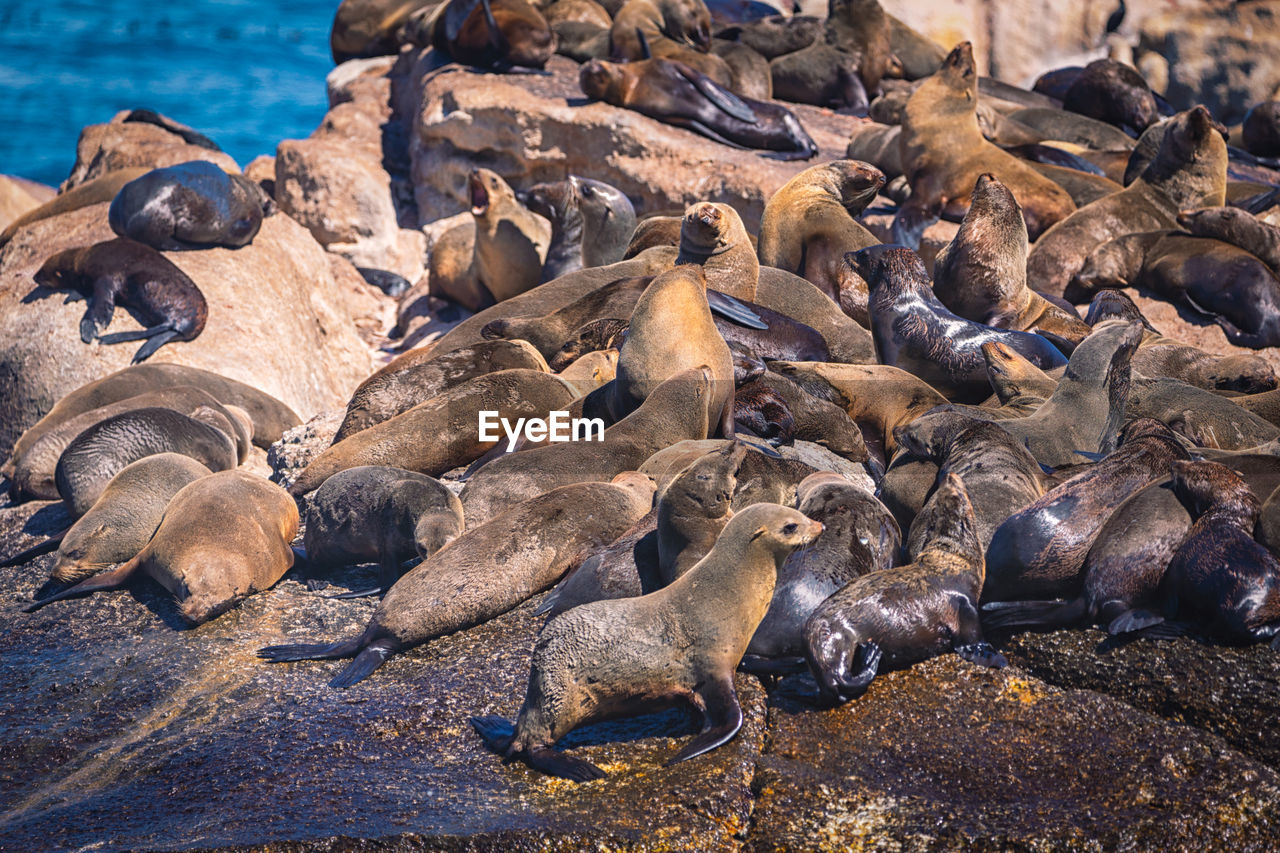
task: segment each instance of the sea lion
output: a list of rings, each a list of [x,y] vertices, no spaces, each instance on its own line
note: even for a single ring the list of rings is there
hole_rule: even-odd
[[[113,416],[136,409],[154,407],[171,409],[188,415],[201,406],[218,410],[236,430],[237,458],[242,463],[247,457],[252,424],[245,424],[227,407],[223,407],[212,395],[192,386],[175,386],[145,393],[77,415],[29,444],[21,454],[14,456],[10,487],[10,498],[15,501],[31,499],[58,500],[59,496],[55,482],[55,471],[59,459],[69,444],[84,430]]]
[[[814,466],[794,458],[783,457],[757,440],[750,440],[739,436],[733,439],[682,440],[656,451],[639,466],[638,470],[654,479],[660,494],[680,472],[707,453],[724,449],[736,441],[754,451],[745,455],[738,466],[736,474],[737,482],[732,501],[732,508],[736,511],[755,503],[778,503],[789,506],[796,502],[796,492],[799,482],[817,470]]]
[[[172,452],[191,457],[215,472],[236,468],[239,463],[233,426],[224,415],[209,407],[198,407],[188,416],[171,409],[151,407],[128,411],[100,422],[82,432],[66,447],[55,468],[55,484],[73,519],[81,517],[101,495],[111,479],[130,463],[155,453]]]
[[[987,342],[981,347],[987,366],[987,376],[999,403],[1005,405],[1018,398],[1027,397],[1038,397],[1042,400],[1047,400],[1057,388],[1058,382],[1006,345],[999,342]]]
[[[549,368],[540,353],[526,341],[484,341],[447,352],[434,350],[413,350],[398,357],[358,385],[347,405],[346,413],[332,443],[336,444],[361,430],[385,421],[472,378],[507,369],[523,369],[547,372]]]
[[[927,523],[928,533],[916,561],[906,566],[878,571],[857,578],[824,601],[810,617],[804,628],[806,661],[822,692],[841,702],[864,694],[883,662],[886,668],[906,666],[950,650],[979,665],[998,668],[1006,665],[1005,659],[983,640],[977,606],[984,579],[983,551],[975,533],[973,511],[961,480],[952,474],[943,480],[935,494],[934,511]]]
[[[589,345],[621,347],[621,340],[614,337],[619,329],[601,325],[618,323],[625,327],[640,297],[652,282],[654,276],[636,276],[622,278],[595,289],[545,315],[494,319],[481,329],[481,335],[487,340],[524,340],[549,360],[574,357],[586,351]],[[566,343],[577,338],[581,345],[566,349]]]
[[[770,62],[775,98],[833,108],[846,108],[864,114],[870,100],[881,92],[881,80],[895,63],[890,42],[889,17],[877,0],[829,0],[822,36],[798,51],[775,58]]]
[[[707,454],[680,471],[657,496],[656,536],[658,557],[658,577],[664,587],[689,570],[711,551],[719,535],[732,516],[731,502],[737,482],[736,472],[749,447],[739,442],[730,442],[720,449]]]
[[[400,565],[416,555],[424,560],[456,539],[463,532],[463,510],[459,499],[436,479],[414,472],[386,466],[356,466],[329,477],[307,502],[304,548],[308,567],[324,571],[367,562],[379,562],[381,590],[388,590],[400,575]]]
[[[269,646],[259,650],[259,657],[272,662],[356,658],[329,683],[331,687],[347,688],[371,674],[392,655],[445,634],[476,625],[508,611],[556,582],[580,551],[614,541],[649,510],[654,488],[650,479],[630,471],[609,482],[588,482],[548,490],[466,531],[447,548],[437,552],[400,578],[383,598],[364,633],[355,638],[330,644]]]
[[[265,449],[282,437],[284,431],[301,423],[300,418],[288,407],[273,397],[251,386],[206,370],[174,364],[143,364],[126,368],[84,385],[61,398],[46,415],[24,432],[14,444],[9,461],[1,473],[12,474],[14,459],[21,457],[42,436],[80,414],[148,392],[178,385],[194,386],[209,393],[225,405],[234,404],[249,414],[253,424],[252,440],[255,445]]]
[[[1133,67],[1104,57],[1089,63],[1075,78],[1063,95],[1063,108],[1107,123],[1129,131],[1136,137],[1161,116],[1155,97],[1146,81]]]
[[[542,271],[542,281],[549,281],[567,272],[585,267],[600,266],[621,260],[636,225],[636,216],[631,202],[621,191],[606,183],[571,175],[564,181],[534,185],[524,195],[522,203],[551,222],[551,234]]]
[[[687,438],[706,438],[715,424],[709,402],[715,394],[711,368],[701,367],[680,372],[658,386],[635,411],[604,431],[603,440],[551,444],[514,453],[490,461],[471,476],[460,495],[469,524],[482,523],[515,504],[561,485],[609,480],[624,471],[635,470],[656,451]]]
[[[33,210],[29,210],[10,222],[0,233],[0,247],[5,246],[19,229],[39,221],[96,204],[112,200],[122,186],[150,171],[145,167],[112,170],[99,177],[61,193]]]
[[[687,207],[681,226],[679,248],[675,264],[696,264],[702,266],[708,287],[737,299],[752,302],[756,301],[760,264],[737,210],[728,205],[709,202],[699,202]]]
[[[657,58],[679,62],[742,96],[748,93],[733,88],[734,74],[728,63],[719,56],[711,53],[710,14],[703,0],[626,0],[614,15],[608,36],[608,60],[624,63]]]
[[[585,395],[615,379],[619,353],[617,349],[606,349],[587,353],[574,361],[557,374],[564,381],[570,385],[581,395]]]
[[[1051,303],[1026,286],[1026,260],[1029,244],[1025,221],[1016,198],[993,174],[985,173],[979,176],[972,193],[971,204],[954,239],[939,251],[934,262],[933,289],[941,303],[961,317],[986,325],[1019,331],[1046,330],[1078,344],[1092,329],[1078,317]]]
[[[855,220],[884,186],[884,174],[869,164],[853,160],[838,160],[808,168],[794,177],[770,197],[761,220],[758,254],[760,264],[785,269],[805,278],[839,302],[840,266],[845,253],[874,245],[880,241]]]
[[[1216,636],[1238,644],[1270,640],[1273,648],[1280,649],[1280,561],[1266,548],[1254,540],[1252,533],[1260,512],[1260,504],[1240,475],[1221,465],[1208,461],[1182,461],[1173,463],[1173,489],[1196,520],[1171,559],[1161,585],[1162,614],[1137,613],[1126,628],[1137,630],[1180,617]]]
[[[677,61],[655,58],[619,64],[595,60],[583,64],[580,73],[580,88],[590,98],[636,111],[663,122],[688,129],[721,143],[735,147],[773,151],[781,159],[807,159],[817,154],[817,147],[791,111],[777,103],[740,98],[704,74]]]
[[[1199,313],[1211,316],[1233,345],[1258,349],[1280,345],[1280,278],[1261,260],[1236,246],[1213,239],[1189,236],[1166,230],[1126,234],[1102,244],[1090,253],[1063,293],[1070,301],[1087,301],[1098,289],[1136,287],[1148,289],[1175,303],[1181,303]]]
[[[1033,129],[1045,139],[1080,146],[1100,152],[1123,151],[1127,155],[1134,147],[1134,140],[1114,126],[1079,114],[1057,109],[1029,107],[1017,110],[1009,114],[1008,118]]]
[[[972,190],[981,173],[996,175],[1020,203],[1030,238],[1035,240],[1052,225],[1070,215],[1076,208],[1067,192],[1023,162],[984,139],[976,119],[977,79],[971,43],[964,41],[952,50],[937,73],[920,85],[908,101],[900,142],[900,157],[912,190],[910,198],[900,207],[893,224],[894,241],[917,247],[924,228],[940,215],[958,222],[968,210]]]
[[[837,474],[823,471],[808,475],[797,487],[797,509],[806,517],[823,524],[823,531],[809,547],[791,554],[780,568],[769,608],[752,637],[746,654],[763,658],[798,657],[803,654],[805,624],[816,607],[855,578],[893,566],[901,539],[901,533],[891,514],[870,494]]]
[[[131,360],[135,364],[143,361],[169,341],[193,341],[203,330],[209,312],[204,296],[194,282],[174,264],[154,249],[128,239],[119,238],[87,247],[60,252],[47,259],[35,276],[37,285],[55,290],[74,290],[84,295],[89,304],[80,326],[81,339],[87,344],[95,340],[108,344],[146,339]],[[111,321],[117,303],[133,308],[148,326],[141,331],[101,334]]]
[[[330,31],[330,47],[334,62],[340,64],[353,59],[397,54],[401,43],[397,33],[414,12],[434,5],[438,0],[342,0],[337,9]]]
[[[576,396],[576,390],[553,374],[525,369],[509,369],[477,376],[451,388],[387,420],[350,435],[323,451],[309,463],[288,488],[292,495],[301,496],[320,487],[327,478],[343,470],[363,465],[390,465],[434,477],[460,465],[470,463],[503,440],[495,423],[492,429],[493,438],[482,438],[480,413],[490,411],[513,423],[526,418],[546,418],[549,412],[565,409]]]
[[[1194,236],[1210,238],[1234,245],[1263,261],[1274,272],[1280,273],[1280,229],[1239,208],[1223,206],[1181,212],[1177,218],[1178,225]]]
[[[1242,145],[1248,152],[1258,157],[1273,158],[1280,157],[1280,101],[1271,100],[1257,104],[1248,111],[1242,125]]]
[[[1222,205],[1225,199],[1227,148],[1207,109],[1198,106],[1171,119],[1156,156],[1141,176],[1122,191],[1081,208],[1037,241],[1028,255],[1028,285],[1047,296],[1062,296],[1073,275],[1078,272],[1089,254],[1101,244],[1126,234],[1173,228],[1179,210]]]
[[[294,557],[290,545],[299,528],[299,513],[293,500],[280,488],[264,478],[241,471],[222,471],[198,478],[177,492],[168,504],[154,535],[136,556],[114,570],[93,576],[53,596],[37,601],[24,610],[29,613],[56,601],[123,586],[140,573],[156,581],[177,599],[179,615],[191,625],[202,624],[234,607],[242,598],[270,587],[292,566]]]
[[[998,526],[1007,518],[1043,496],[1039,464],[1027,448],[995,424],[974,420],[955,412],[940,412],[924,416],[899,429],[897,437],[899,445],[921,458],[939,465],[938,482],[953,474],[963,483],[973,508],[975,531],[984,552]],[[931,535],[928,525],[934,514],[926,502],[909,531],[907,542],[908,555],[915,560]]]
[[[715,38],[738,42],[751,48],[767,59],[771,59],[800,50],[814,43],[822,33],[824,26],[824,19],[811,15],[772,15],[757,20],[735,23],[721,29],[715,33]]]
[[[617,318],[606,318],[585,324],[578,329],[571,338],[565,341],[548,362],[553,372],[560,373],[587,355],[596,352],[607,351],[618,352],[629,325],[627,321]],[[616,355],[613,364],[616,373]]]
[[[1164,477],[1171,461],[1189,458],[1186,450],[1168,427],[1147,417],[1131,421],[1123,430],[1119,449],[1094,465],[1045,493],[1042,497],[1010,516],[996,529],[986,553],[987,576],[982,600],[1042,599],[1077,594],[1083,581],[1082,568],[1087,554],[1110,515],[1137,490]]]
[[[1230,398],[1171,379],[1136,380],[1130,391],[1126,411],[1127,417],[1149,417],[1160,421],[1201,448],[1213,448],[1225,450],[1246,450],[1280,438],[1280,429],[1258,415],[1243,409]]]
[[[771,397],[781,402],[790,416],[792,438],[811,441],[826,447],[838,455],[855,462],[866,462],[869,456],[862,434],[844,409],[826,400],[815,397],[783,375],[769,371],[735,391],[735,407],[740,400],[751,400],[753,385],[768,390]],[[739,416],[735,408],[735,419]]]
[[[473,169],[468,178],[468,187],[474,226],[460,225],[442,234],[430,256],[428,267],[431,295],[449,299],[475,312],[530,290],[538,285],[550,235],[550,224],[519,203],[513,190],[497,173],[487,169]]]
[[[545,626],[534,649],[528,692],[514,728],[497,717],[473,718],[472,724],[490,747],[546,773],[584,782],[605,775],[592,763],[551,750],[551,746],[572,729],[594,719],[687,701],[704,714],[704,729],[671,758],[668,765],[694,757],[728,742],[744,721],[733,685],[733,673],[769,604],[778,568],[790,552],[814,540],[823,527],[791,509],[762,503],[737,514],[725,528],[712,551],[690,571],[669,586],[643,597],[585,604],[556,617]],[[686,638],[683,644],[672,646],[672,636]]]
[[[870,284],[869,315],[878,358],[882,363],[907,369],[943,393],[963,401],[980,401],[990,394],[981,344],[991,341],[1001,341],[1044,370],[1067,364],[1067,358],[1044,338],[1023,332],[998,329],[965,319],[948,310],[934,294],[922,260],[912,250],[899,246],[876,246],[854,253],[855,271]]]
[[[525,0],[444,0],[423,27],[420,39],[429,38],[432,46],[461,63],[478,67],[503,71],[516,67],[541,69],[555,52],[556,41],[550,27],[539,11]]]
[[[158,250],[177,250],[218,246],[236,248],[249,244],[256,235],[265,216],[275,212],[274,203],[258,183],[239,174],[230,174],[208,161],[196,160],[151,171],[122,186],[112,201],[108,213],[109,225],[118,236],[139,242]]]

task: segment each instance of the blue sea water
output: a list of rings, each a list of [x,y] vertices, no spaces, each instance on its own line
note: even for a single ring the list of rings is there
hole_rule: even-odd
[[[327,105],[324,79],[333,64],[329,54],[328,35],[337,0],[0,0],[0,173],[14,174],[56,186],[71,172],[79,130],[86,124],[105,122],[119,110],[145,107],[161,112],[208,135],[243,166],[259,154],[273,154],[280,139],[306,137],[323,118]]]

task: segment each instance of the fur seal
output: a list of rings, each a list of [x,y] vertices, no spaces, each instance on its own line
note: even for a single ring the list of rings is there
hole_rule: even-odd
[[[84,295],[89,304],[80,326],[81,339],[87,344],[96,339],[105,345],[142,339],[146,341],[133,356],[132,363],[142,362],[170,340],[191,341],[202,332],[209,312],[204,296],[194,282],[175,265],[157,251],[134,241],[119,238],[83,248],[63,251],[49,258],[35,275],[37,285],[55,290],[74,290]],[[148,326],[141,331],[101,335],[111,320],[117,303],[133,308]]]
[[[400,565],[416,555],[424,560],[459,537],[464,526],[462,505],[455,495],[433,478],[407,470],[384,466],[360,466],[339,472],[326,480],[308,500],[304,538],[304,548],[308,566],[323,571],[368,562],[379,562],[381,591],[391,588],[400,575]]]
[[[265,216],[275,212],[274,203],[258,183],[239,174],[229,174],[209,161],[197,160],[153,170],[122,186],[112,201],[108,213],[109,225],[118,236],[139,242],[158,250],[177,250],[218,246],[236,248],[249,244],[256,235]]]
[[[151,577],[177,598],[180,616],[190,624],[199,625],[234,607],[242,598],[270,587],[292,566],[294,557],[290,545],[299,528],[299,515],[295,503],[285,491],[264,478],[241,471],[221,471],[195,480],[173,495],[152,538],[138,554],[115,570],[96,575],[54,596],[36,602],[26,609],[28,613],[56,601],[123,586],[137,573]]]
[[[839,302],[842,259],[845,253],[874,245],[880,241],[855,220],[883,187],[885,178],[882,172],[867,163],[854,160],[839,160],[804,169],[770,197],[761,220],[758,255],[761,264],[787,270],[805,278]]]
[[[729,205],[709,202],[699,202],[687,207],[681,224],[679,248],[676,265],[695,264],[702,266],[708,287],[737,299],[752,302],[756,301],[760,267],[755,250],[737,211]]]
[[[945,394],[964,401],[981,401],[991,393],[981,346],[988,341],[1001,341],[1042,369],[1064,366],[1068,359],[1050,343],[1037,335],[995,328],[964,319],[949,311],[935,296],[922,260],[912,250],[899,246],[877,246],[854,253],[855,271],[870,284],[869,310],[872,334],[880,362],[904,368]]]
[[[515,727],[496,717],[473,718],[472,724],[492,749],[524,761],[539,771],[580,781],[604,777],[604,773],[592,763],[551,750],[551,745],[580,724],[599,718],[666,706],[683,699],[704,715],[703,730],[672,757],[668,764],[686,760],[725,744],[740,729],[743,720],[733,683],[733,673],[770,602],[778,569],[790,552],[813,541],[822,528],[793,509],[761,503],[736,514],[725,528],[712,551],[685,575],[663,589],[642,597],[585,604],[556,617],[543,628],[534,650],[528,690]],[[686,638],[673,647],[671,637]]]
[[[572,337],[565,341],[548,362],[552,370],[559,373],[589,354],[605,351],[617,352],[625,338],[628,327],[627,321],[616,318],[607,318],[585,324],[576,331]],[[613,364],[616,374],[616,355]]]
[[[437,552],[399,579],[383,598],[364,633],[355,638],[330,644],[269,646],[259,650],[259,657],[272,662],[356,658],[330,682],[330,687],[347,688],[371,674],[392,655],[432,639],[494,618],[554,584],[581,551],[614,541],[649,510],[653,499],[653,483],[647,478],[630,471],[609,482],[580,483],[549,490],[467,530],[447,548]]]
[[[1003,522],[994,533],[986,554],[987,576],[983,600],[1041,599],[1076,595],[1084,581],[1081,571],[1087,554],[1110,515],[1137,490],[1164,477],[1172,461],[1189,458],[1187,452],[1171,429],[1147,417],[1129,422],[1122,432],[1120,449],[1050,491]]]
[[[656,507],[613,543],[593,550],[574,568],[569,571],[562,580],[535,609],[535,614],[553,617],[583,603],[608,599],[636,597],[663,587],[657,569]]]
[[[1126,410],[1127,417],[1149,417],[1160,421],[1201,448],[1212,448],[1232,451],[1253,448],[1280,437],[1280,429],[1263,418],[1236,405],[1233,399],[1175,380],[1135,380],[1129,394]]]
[[[549,412],[565,409],[576,396],[576,390],[553,374],[525,369],[509,369],[474,377],[389,419],[343,438],[318,455],[298,476],[289,488],[291,495],[301,496],[320,487],[327,478],[349,468],[368,465],[390,465],[434,477],[478,458],[502,439],[487,440],[480,437],[479,412],[492,411],[513,423],[522,418],[546,417]]]
[[[828,598],[813,612],[804,628],[806,661],[821,690],[839,702],[863,695],[883,663],[885,667],[903,667],[950,650],[981,666],[1005,667],[1005,659],[983,640],[977,607],[984,580],[983,550],[975,531],[973,511],[960,478],[950,474],[937,489],[922,548],[913,563],[860,576]]]
[[[748,449],[746,445],[738,442],[729,442],[723,448],[704,455],[679,472],[657,496],[656,536],[658,559],[658,577],[664,587],[688,571],[712,550],[717,538],[732,516],[731,501],[737,484],[736,472]]]
[[[750,382],[743,386],[737,387],[735,391],[733,416],[735,431],[742,432],[762,439],[774,447],[793,444],[795,437],[795,419],[785,400],[762,383]]]
[[[1075,78],[1063,95],[1063,109],[1102,121],[1130,132],[1136,137],[1161,117],[1155,97],[1145,79],[1131,66],[1103,57],[1089,63]]]
[[[777,103],[740,98],[704,74],[677,61],[655,58],[619,64],[594,59],[582,65],[580,73],[580,88],[590,98],[635,111],[663,122],[687,129],[732,147],[773,151],[781,159],[807,159],[817,154],[817,146],[791,111]]]
[[[1126,234],[1173,228],[1179,210],[1222,205],[1225,199],[1227,153],[1225,144],[1206,108],[1198,106],[1171,119],[1155,158],[1139,178],[1121,191],[1079,209],[1036,241],[1028,256],[1028,285],[1047,296],[1062,296],[1073,275],[1078,272],[1089,254],[1101,244]]]
[[[488,340],[447,352],[434,350],[413,350],[400,356],[380,369],[358,386],[347,405],[346,414],[333,440],[334,445],[362,430],[387,420],[466,381],[485,374],[511,369],[523,369],[548,372],[549,368],[540,353],[526,341]]]
[[[827,400],[815,397],[784,376],[770,371],[763,374],[746,385],[739,387],[735,393],[735,406],[742,400],[751,400],[753,386],[759,387],[784,406],[790,417],[792,438],[814,442],[851,461],[866,462],[869,456],[863,437],[857,426],[843,408]]]
[[[971,43],[963,41],[950,52],[939,71],[920,85],[908,101],[900,141],[900,154],[912,192],[909,200],[900,207],[893,224],[894,241],[917,247],[924,228],[940,215],[958,222],[968,210],[972,190],[981,173],[995,174],[1020,203],[1029,235],[1033,240],[1076,209],[1069,195],[1059,186],[984,138],[976,119],[977,79]]]
[[[1178,225],[1194,236],[1214,239],[1236,246],[1261,260],[1275,272],[1280,273],[1280,228],[1265,222],[1247,211],[1235,207],[1225,206],[1186,211],[1182,211],[1177,218]]]
[[[934,262],[933,289],[941,303],[961,317],[990,326],[1020,331],[1046,330],[1078,344],[1092,329],[1078,317],[1051,303],[1026,286],[1026,259],[1029,245],[1026,227],[1021,208],[1013,194],[991,173],[979,175],[973,190],[971,204],[954,239],[940,250]]]
[[[982,345],[982,351],[987,363],[987,375],[998,400],[1003,406],[1020,397],[1038,397],[1042,400],[1047,400],[1057,388],[1059,383],[1005,344],[998,342],[989,342]]]
[[[1115,126],[1076,113],[1041,107],[1026,107],[1010,113],[1008,118],[1034,130],[1044,139],[1079,146],[1099,152],[1124,152],[1125,158],[1134,147],[1134,140]]]
[[[732,41],[748,46],[769,60],[798,51],[814,43],[822,33],[824,20],[814,15],[772,15],[757,20],[735,23],[716,32],[715,38]]]
[[[444,0],[423,27],[422,39],[429,35],[431,45],[462,64],[503,71],[516,67],[542,69],[555,51],[556,41],[550,27],[539,11],[525,0]]]
[[[581,395],[585,395],[615,379],[619,353],[617,349],[606,349],[587,353],[574,361],[557,374],[564,381],[569,384]]]
[[[881,92],[881,80],[896,62],[891,49],[889,17],[877,0],[828,0],[828,12],[821,37],[798,51],[777,57],[770,62],[775,98],[833,108],[848,108],[855,113],[864,114],[870,100]]]
[[[397,54],[401,43],[398,32],[414,12],[433,5],[438,0],[342,0],[337,9],[330,30],[330,47],[334,63],[340,64],[353,59]]]
[[[172,452],[188,456],[215,472],[236,468],[240,461],[237,454],[234,428],[224,415],[211,408],[198,407],[189,416],[170,409],[152,407],[132,410],[104,420],[85,430],[70,443],[60,458],[55,470],[56,489],[74,518],[81,518],[101,495],[111,479],[130,463],[155,453]]]
[[[1252,107],[1246,115],[1242,125],[1242,145],[1249,153],[1258,157],[1273,158],[1280,157],[1280,101],[1271,100],[1260,103]]]
[[[711,51],[709,10],[701,0],[627,0],[616,13],[608,35],[608,59],[624,63],[657,58],[679,62],[742,96],[747,92],[733,89],[734,75],[729,63]]]
[[[570,175],[565,181],[534,185],[526,194],[525,203],[532,211],[551,221],[552,229],[542,273],[543,281],[549,281],[567,272],[586,267],[602,266],[622,260],[636,225],[636,214],[630,200],[618,189],[604,182]]]
[[[779,569],[770,606],[752,638],[747,651],[748,655],[774,659],[802,656],[804,646],[804,630],[807,620],[822,602],[856,578],[893,565],[901,540],[899,527],[887,509],[870,494],[837,474],[823,471],[808,475],[797,487],[797,509],[806,517],[823,524],[823,530],[811,545],[790,555]]]

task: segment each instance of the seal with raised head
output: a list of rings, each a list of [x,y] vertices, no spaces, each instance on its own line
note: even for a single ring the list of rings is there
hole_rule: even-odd
[[[543,281],[549,281],[567,272],[586,267],[602,266],[622,260],[636,226],[636,215],[630,200],[618,189],[604,182],[571,175],[564,181],[533,185],[524,195],[524,203],[534,212],[549,220],[551,224],[551,235],[542,272]]]
[[[730,442],[720,449],[707,454],[685,468],[657,495],[656,533],[658,556],[658,575],[664,587],[687,572],[711,550],[721,532],[732,516],[731,501],[737,484],[736,472],[748,449],[746,445],[739,442]]]
[[[340,64],[352,59],[392,55],[398,52],[401,42],[399,32],[412,15],[419,10],[434,5],[437,0],[342,0],[337,9],[330,30],[330,49],[334,62]]]
[[[839,702],[863,695],[881,667],[904,667],[950,650],[981,666],[1004,667],[1006,660],[983,640],[977,605],[984,580],[983,550],[975,531],[973,511],[961,480],[952,474],[944,479],[935,494],[932,513],[927,520],[927,535],[913,564],[874,572],[857,578],[828,598],[813,613],[804,627],[806,661],[822,692]]]
[[[655,57],[679,62],[715,81],[719,85],[730,88],[734,81],[733,71],[725,60],[710,52],[710,13],[703,0],[626,0],[615,14],[608,36],[608,59],[625,63],[650,59]]]
[[[981,345],[991,341],[1001,341],[1042,369],[1064,366],[1068,359],[1045,338],[1024,332],[999,329],[962,318],[946,308],[935,295],[923,263],[914,251],[901,246],[876,246],[854,253],[855,270],[870,284],[869,313],[877,354],[882,363],[906,369],[948,396],[967,402],[979,402],[991,394]]]
[[[762,264],[787,270],[805,278],[838,301],[840,292],[841,266],[844,253],[874,245],[879,242],[867,229],[855,221],[884,185],[884,174],[870,164],[855,160],[839,160],[804,169],[770,197],[761,220],[757,255]]]
[[[290,545],[299,528],[299,514],[295,503],[285,491],[264,478],[241,471],[221,471],[195,480],[173,495],[152,538],[138,554],[115,570],[96,575],[54,596],[38,601],[26,609],[28,613],[55,601],[120,587],[139,574],[149,576],[177,598],[179,614],[190,624],[201,624],[227,611],[248,595],[270,588],[292,566],[294,557]]]
[[[939,71],[920,85],[907,103],[900,141],[901,161],[912,190],[910,198],[900,208],[893,222],[894,241],[916,248],[927,224],[941,216],[958,222],[967,212],[975,183],[982,173],[994,174],[1009,189],[1021,205],[1029,236],[1034,239],[1075,210],[1075,206],[1067,192],[1020,160],[984,139],[976,117],[977,77],[971,44],[967,41],[957,45],[945,59]]]
[[[321,572],[367,562],[379,563],[381,591],[389,589],[399,577],[401,563],[417,555],[424,560],[460,536],[464,526],[462,505],[455,495],[438,481],[423,474],[388,466],[358,466],[331,476],[308,500],[304,538],[304,549],[308,566]]]
[[[81,339],[87,344],[96,339],[105,345],[145,339],[131,360],[135,364],[143,361],[169,341],[192,341],[203,331],[208,312],[206,300],[197,285],[180,269],[157,251],[132,240],[119,238],[87,247],[63,251],[49,258],[35,275],[36,284],[55,290],[74,290],[85,296],[89,306],[80,324]],[[110,323],[117,303],[134,309],[148,326],[141,331],[100,334]]]
[[[697,202],[686,209],[681,225],[679,249],[675,264],[696,264],[702,266],[708,287],[737,299],[752,302],[756,301],[760,264],[747,232],[737,211],[731,205],[708,202]]]
[[[122,186],[112,201],[108,213],[109,225],[118,236],[131,239],[159,250],[177,250],[218,246],[236,248],[249,244],[259,231],[264,217],[275,212],[274,203],[258,183],[239,174],[230,174],[208,161],[196,160],[151,171]]]
[[[869,101],[881,93],[881,80],[897,63],[891,49],[889,17],[877,0],[828,0],[826,18],[821,36],[804,48],[775,58],[770,62],[774,96],[781,99],[865,114]]]
[[[509,758],[519,758],[541,772],[581,781],[604,777],[604,772],[589,762],[552,750],[553,744],[582,723],[622,713],[635,713],[686,701],[703,714],[704,729],[672,757],[668,764],[689,759],[725,744],[743,723],[732,676],[769,605],[778,569],[790,552],[814,540],[823,527],[791,508],[759,503],[733,516],[707,556],[673,584],[643,597],[588,603],[557,616],[545,626],[534,649],[528,691],[514,728],[500,717],[478,717],[471,722],[489,746]],[[686,638],[673,646],[672,636]]]
[[[651,509],[654,485],[648,478],[630,471],[609,482],[580,483],[549,490],[465,532],[447,548],[437,552],[399,579],[384,597],[360,636],[336,643],[270,646],[259,650],[259,656],[272,662],[356,658],[329,685],[345,689],[368,676],[393,654],[442,636],[486,621],[508,611],[555,583],[581,551],[614,541]]]

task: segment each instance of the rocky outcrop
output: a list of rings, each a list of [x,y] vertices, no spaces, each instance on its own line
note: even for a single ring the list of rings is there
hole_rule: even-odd
[[[199,286],[208,303],[208,322],[194,341],[170,343],[151,358],[158,362],[172,362],[211,370],[252,385],[279,398],[305,419],[321,409],[344,405],[350,393],[373,369],[369,351],[354,330],[348,301],[335,282],[328,257],[304,229],[284,214],[267,217],[251,245],[240,248],[165,253]],[[38,222],[20,229],[0,253],[0,448],[6,450],[22,430],[48,411],[60,397],[83,384],[127,366],[138,344],[103,345],[82,343],[78,330],[86,303],[66,300],[67,294],[35,286],[32,277],[46,258],[59,251],[114,238],[107,222],[106,202]],[[118,308],[107,333],[134,330],[140,325],[127,309]]]
[[[53,189],[19,177],[7,175],[0,175],[0,231],[7,227],[9,223],[51,199],[56,194]]]
[[[419,98],[411,142],[413,176],[420,218],[425,223],[467,209],[466,180],[471,169],[482,166],[496,171],[516,189],[574,174],[608,182],[627,194],[640,214],[683,209],[698,199],[733,204],[750,230],[757,229],[766,199],[799,171],[814,163],[842,157],[855,119],[804,105],[789,105],[821,150],[814,161],[784,162],[762,152],[733,149],[689,131],[653,120],[636,112],[586,100],[578,84],[578,64],[558,55],[547,63],[548,76],[509,76],[477,73],[452,64],[438,67],[438,59],[429,49],[409,58],[415,62],[410,78]]]
[[[132,167],[160,168],[194,160],[207,160],[230,172],[240,172],[238,164],[226,153],[188,143],[178,134],[154,124],[124,121],[131,111],[122,111],[105,124],[88,125],[81,132],[77,145],[76,159],[69,177],[61,184],[60,191],[64,192],[113,170]]]

